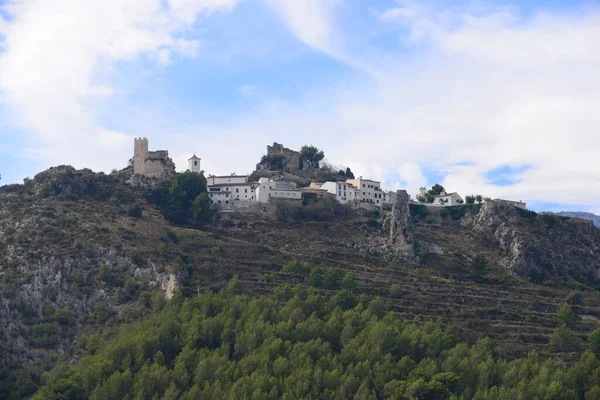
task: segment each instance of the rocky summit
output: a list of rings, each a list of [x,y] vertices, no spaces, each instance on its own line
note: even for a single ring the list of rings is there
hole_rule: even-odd
[[[600,232],[590,221],[549,214],[539,214],[496,202],[452,207],[431,207],[410,203],[406,193],[398,192],[395,206],[389,211],[353,209],[323,200],[301,205],[281,202],[250,211],[215,213],[201,223],[171,223],[165,216],[174,211],[174,204],[160,203],[160,183],[148,181],[132,182],[130,169],[107,175],[63,166],[46,170],[23,184],[0,187],[0,398],[20,398],[32,395],[55,375],[43,375],[58,365],[71,365],[93,355],[125,325],[148,319],[170,304],[227,290],[234,278],[250,299],[270,295],[291,286],[329,299],[350,290],[359,302],[380,299],[394,316],[421,324],[433,321],[469,345],[489,336],[506,360],[523,357],[530,352],[568,364],[574,362],[578,353],[566,352],[551,343],[557,324],[557,313],[566,303],[576,318],[570,327],[583,346],[600,319]],[[200,221],[195,210],[190,221]]]

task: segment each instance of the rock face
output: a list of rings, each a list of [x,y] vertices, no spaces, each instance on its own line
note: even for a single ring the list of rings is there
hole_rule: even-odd
[[[160,290],[171,296],[178,287],[178,275],[168,270],[175,268],[167,262],[157,259],[151,263],[151,255],[164,238],[166,226],[155,210],[144,208],[145,218],[130,218],[121,211],[141,200],[142,191],[131,188],[125,181],[128,174],[111,174],[95,173],[89,169],[77,170],[70,166],[59,166],[40,173],[24,184],[0,187],[0,378],[7,371],[13,371],[34,360],[50,360],[50,354],[59,353],[68,357],[72,354],[75,334],[93,326],[100,326],[111,318],[118,318],[137,304],[140,293]]]
[[[409,194],[404,190],[398,190],[396,194],[396,200],[393,206],[390,221],[390,244],[397,257],[402,260],[410,262],[415,262],[414,240],[414,236],[411,230],[410,225]]]
[[[462,224],[471,228],[474,232],[495,243],[506,253],[502,262],[507,269],[514,273],[529,277],[535,281],[541,281],[553,277],[570,276],[581,282],[594,285],[600,284],[600,232],[591,222],[575,219],[562,218],[551,214],[539,214],[519,210],[515,207],[494,202],[485,202],[477,214],[465,217]]]

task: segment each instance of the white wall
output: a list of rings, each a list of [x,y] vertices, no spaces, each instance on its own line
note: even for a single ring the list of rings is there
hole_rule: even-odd
[[[248,178],[248,176],[237,176],[231,175],[233,176],[211,176],[207,177],[207,185],[209,186],[221,184],[234,183],[246,183]]]

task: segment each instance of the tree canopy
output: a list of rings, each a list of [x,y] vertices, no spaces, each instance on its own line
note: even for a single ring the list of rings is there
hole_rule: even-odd
[[[305,145],[301,147],[300,152],[302,159],[314,168],[319,168],[319,164],[325,156],[323,151],[312,145]]]
[[[201,174],[188,171],[176,174],[171,180],[163,181],[160,185],[149,192],[147,197],[149,201],[157,205],[166,219],[176,224],[190,224],[199,225],[210,221],[212,217],[210,209],[210,200],[206,193],[207,189],[206,178]]]
[[[492,340],[485,338],[472,346],[457,342],[451,333],[436,323],[401,319],[386,310],[386,303],[378,298],[371,300],[353,293],[355,286],[354,276],[348,274],[344,279],[344,288],[329,298],[315,291],[288,285],[276,287],[274,295],[251,299],[245,296],[243,283],[235,276],[227,288],[216,294],[209,292],[194,298],[175,298],[162,310],[145,320],[121,327],[111,339],[104,341],[100,335],[88,335],[80,339],[83,357],[73,365],[61,364],[47,376],[46,384],[40,388],[34,399],[296,399],[358,398],[363,399],[510,399],[514,398],[565,399],[595,399],[600,392],[597,379],[600,373],[600,363],[591,351],[584,352],[579,362],[570,368],[559,366],[550,360],[542,361],[534,351],[523,359],[508,361],[499,358]],[[566,325],[562,325],[556,341],[559,346],[573,346],[573,341]]]
[[[424,203],[433,203],[435,199],[435,196],[439,195],[446,190],[444,188],[442,185],[435,183],[428,191],[426,187],[420,187],[420,193],[416,197],[419,202]]]

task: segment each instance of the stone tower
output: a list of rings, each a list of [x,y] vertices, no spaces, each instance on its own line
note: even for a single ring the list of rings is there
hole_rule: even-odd
[[[200,173],[201,171],[201,159],[194,154],[188,161],[189,165],[188,170],[195,173]]]
[[[168,151],[164,150],[152,151],[148,151],[148,139],[144,138],[134,138],[134,155],[133,159],[134,175],[142,175],[151,178],[168,179],[175,174],[175,166],[172,160],[168,155]]]
[[[145,161],[148,157],[148,142],[147,138],[134,138],[134,174],[138,174],[145,175],[146,171],[145,170]]]

